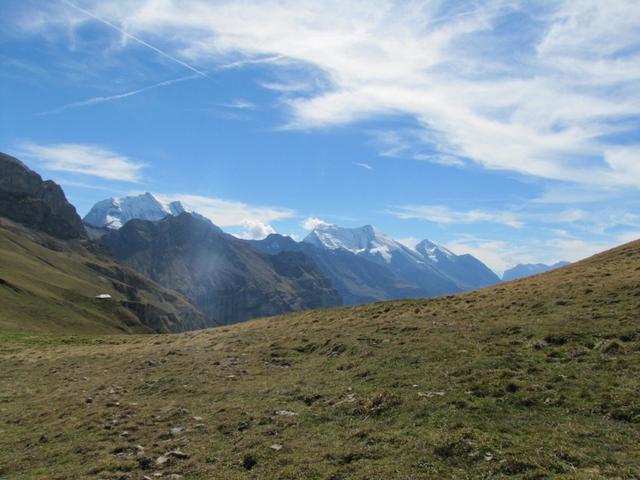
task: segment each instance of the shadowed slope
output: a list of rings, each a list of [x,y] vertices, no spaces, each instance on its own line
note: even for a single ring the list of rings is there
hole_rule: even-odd
[[[209,321],[178,293],[169,291],[131,270],[117,265],[113,260],[90,251],[80,242],[62,241],[0,219],[0,332],[10,332],[86,334],[134,332],[174,332],[202,328],[216,324]],[[97,301],[94,296],[107,293],[113,297],[111,301]]]

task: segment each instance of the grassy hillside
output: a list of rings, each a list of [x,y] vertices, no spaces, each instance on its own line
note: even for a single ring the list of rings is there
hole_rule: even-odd
[[[0,223],[0,332],[28,332],[89,334],[135,332],[141,333],[169,329],[172,323],[171,316],[202,317],[189,303],[179,295],[164,289],[139,275],[117,266],[114,262],[89,252],[78,242],[64,242],[28,230],[4,220]],[[103,293],[111,294],[114,299],[110,302],[96,302],[95,296]],[[131,308],[122,307],[121,301],[137,300],[128,304]],[[146,320],[147,325],[141,321],[140,316]]]
[[[162,336],[60,337],[5,335],[0,344],[0,479],[68,478],[135,479],[143,478],[228,479],[284,479],[561,478],[565,479],[640,478],[640,242],[635,242],[556,271],[463,295],[300,313],[200,332]]]

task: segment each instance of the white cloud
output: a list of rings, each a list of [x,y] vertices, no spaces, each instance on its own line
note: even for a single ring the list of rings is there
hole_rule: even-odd
[[[516,214],[509,212],[488,211],[476,209],[468,210],[454,210],[446,206],[440,205],[408,205],[400,206],[387,212],[401,219],[420,219],[443,224],[468,224],[482,222],[486,222],[503,224],[515,228],[522,228],[525,224]]]
[[[355,162],[354,165],[358,166],[364,169],[371,170],[374,168],[370,165],[365,163]]]
[[[465,166],[465,162],[461,159],[451,155],[444,155],[422,154],[413,154],[413,159],[437,164],[447,166],[455,166],[460,167]]]
[[[275,70],[286,70],[295,64],[303,74],[287,85],[306,84],[320,72],[329,86],[304,92],[267,83],[265,87],[282,92],[291,115],[290,128],[318,128],[351,122],[376,115],[404,115],[414,119],[423,135],[411,141],[437,151],[429,160],[461,167],[460,162],[474,162],[488,169],[509,170],[532,176],[598,186],[640,187],[640,172],[629,152],[618,153],[605,138],[628,128],[615,120],[640,114],[640,56],[638,52],[640,13],[636,0],[528,2],[496,0],[477,6],[477,2],[451,2],[379,0],[373,2],[290,0],[218,1],[108,0],[94,3],[86,13],[123,35],[201,74],[182,59],[223,68],[241,67],[250,63],[267,63]],[[502,35],[498,19],[516,13],[521,43]],[[142,40],[141,36],[163,39],[163,51]],[[78,9],[69,13],[68,29],[78,25]],[[46,17],[30,29],[48,28]],[[51,21],[59,26],[58,15]]]
[[[268,232],[275,233],[269,223],[290,218],[295,215],[295,211],[284,207],[256,206],[237,201],[190,194],[159,194],[158,197],[164,201],[180,201],[188,210],[192,210],[208,218],[215,224],[221,227],[245,227],[247,235]]]
[[[248,220],[244,222],[246,230],[242,232],[239,236],[241,238],[251,240],[259,240],[263,239],[269,235],[277,232],[274,229],[271,225],[258,221],[254,220]]]
[[[640,239],[640,230],[636,230],[638,231],[630,231],[619,234],[618,237],[617,237],[620,243],[625,243],[633,241],[638,240]]]
[[[445,244],[446,248],[459,255],[466,254],[470,254],[476,257],[501,276],[505,270],[519,263],[532,263],[539,260],[532,256],[526,247],[499,240],[480,239],[470,238],[462,238]]]
[[[303,221],[301,225],[305,230],[309,230],[310,231],[315,229],[316,227],[321,226],[325,226],[330,225],[330,224],[319,218],[315,217],[309,217]]]
[[[88,144],[77,144],[71,143],[42,145],[28,142],[20,145],[18,149],[20,156],[38,162],[43,168],[51,171],[64,172],[97,177],[109,180],[116,180],[136,183],[141,180],[141,170],[147,165],[132,160],[105,147]]]
[[[245,100],[237,99],[227,103],[218,104],[221,106],[227,108],[243,110],[252,110],[256,108],[255,104]]]

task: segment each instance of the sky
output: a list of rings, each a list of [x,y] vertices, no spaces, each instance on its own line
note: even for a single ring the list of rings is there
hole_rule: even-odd
[[[255,0],[2,0],[0,10],[0,150],[18,157],[44,177],[58,182],[82,216],[100,199],[149,191],[164,199],[179,200],[231,233],[246,238],[260,238],[275,231],[301,240],[318,221],[353,227],[369,224],[411,246],[424,237],[460,253],[472,253],[499,273],[516,263],[574,261],[640,236],[640,9],[636,0],[495,1],[385,0],[357,1]]]

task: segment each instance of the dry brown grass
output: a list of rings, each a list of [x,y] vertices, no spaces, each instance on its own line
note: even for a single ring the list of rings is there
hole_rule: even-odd
[[[22,479],[49,478],[138,479],[158,473],[181,475],[188,479],[272,479],[571,478],[640,478],[640,241],[560,270],[463,295],[306,312],[205,331],[163,336],[52,336],[4,335],[0,347],[0,478]],[[164,456],[167,462],[157,466],[156,459]]]

